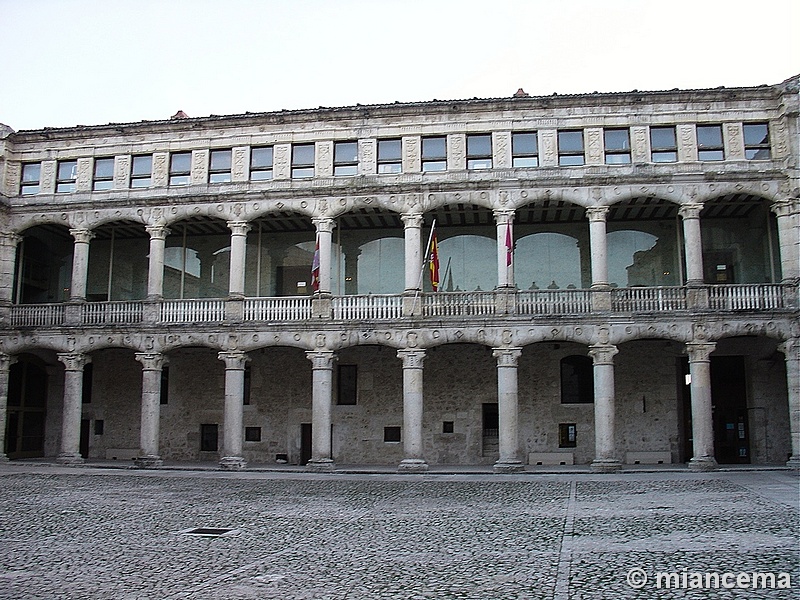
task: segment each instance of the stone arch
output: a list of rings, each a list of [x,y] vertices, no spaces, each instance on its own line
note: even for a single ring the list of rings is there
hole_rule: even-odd
[[[65,223],[47,223],[33,224],[20,232],[21,239],[17,247],[14,275],[13,301],[20,304],[65,302],[69,299],[72,282],[72,267],[74,248],[74,239]]]

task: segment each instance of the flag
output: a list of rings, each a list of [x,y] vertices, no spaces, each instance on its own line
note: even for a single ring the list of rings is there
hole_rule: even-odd
[[[439,266],[438,243],[435,229],[432,229],[431,236],[431,240],[429,250],[429,270],[431,286],[434,292],[438,291],[439,283]]]
[[[512,227],[510,219],[507,223],[505,242],[506,250],[506,263],[507,267],[511,266],[512,262],[513,252],[513,244],[511,227]]]
[[[312,290],[315,292],[319,291],[320,283],[320,250],[319,235],[317,235],[316,240],[315,251],[313,257],[311,270],[312,282]]]

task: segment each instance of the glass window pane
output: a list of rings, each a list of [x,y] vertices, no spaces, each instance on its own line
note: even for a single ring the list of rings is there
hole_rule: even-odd
[[[491,139],[491,135],[469,135],[467,138],[467,155],[470,157],[480,157],[491,156],[492,152]]]
[[[295,145],[292,149],[292,165],[314,165],[314,144],[306,144],[304,145]]]
[[[446,137],[435,137],[433,138],[422,138],[422,159],[429,159],[446,158]]]
[[[564,166],[576,166],[584,164],[584,155],[563,155],[559,157],[559,165]]]
[[[674,127],[654,127],[650,129],[651,147],[652,150],[667,149],[672,149],[676,148],[676,135]]]
[[[300,168],[292,168],[292,178],[309,178],[314,176],[314,167],[302,167]]]
[[[358,158],[357,142],[336,142],[334,146],[334,163],[348,163],[357,162]]]
[[[516,133],[512,135],[512,155],[533,155],[538,154],[538,142],[536,133]]]
[[[268,180],[272,179],[273,175],[271,168],[270,170],[259,170],[251,171],[250,180]]]
[[[668,162],[677,162],[677,152],[671,151],[659,151],[652,153],[652,161],[657,163]]]
[[[492,163],[491,159],[480,158],[482,159],[467,159],[467,168],[471,170],[475,170],[492,169]]]
[[[338,165],[334,167],[334,176],[351,176],[357,174],[357,165]]]
[[[131,188],[142,188],[149,187],[151,183],[151,179],[148,175],[148,177],[139,177],[131,180]]]
[[[209,183],[216,183],[231,182],[231,172],[220,172],[218,173],[211,173],[209,177]]]
[[[38,183],[34,184],[26,184],[22,185],[21,190],[22,195],[37,194],[41,191]]]
[[[722,150],[700,150],[698,153],[698,159],[702,161],[719,161],[724,160],[724,154]]]
[[[558,131],[558,144],[559,152],[563,153],[570,152],[583,152],[583,138],[582,131]]]
[[[630,150],[629,134],[627,129],[608,129],[604,131],[605,147],[607,152],[616,150],[625,151]]]
[[[113,188],[113,180],[98,180],[93,182],[93,190],[97,191],[104,190],[109,190]]]
[[[763,145],[769,144],[768,129],[767,124],[743,124],[744,142],[746,146]]]
[[[748,160],[767,160],[771,157],[769,149],[757,148],[745,149],[745,155]]]
[[[514,157],[512,166],[515,167],[525,168],[526,167],[538,167],[538,157],[534,156],[529,157]]]
[[[397,139],[398,140],[378,140],[378,161],[401,161],[401,140]]]
[[[631,157],[629,153],[616,153],[612,154],[607,154],[605,158],[606,164],[629,164],[631,161]]]
[[[211,152],[210,170],[215,171],[231,171],[231,150],[215,150]]]
[[[398,162],[396,163],[383,163],[378,165],[378,174],[393,174],[402,172],[402,164]]]
[[[41,163],[32,163],[23,165],[22,176],[22,183],[33,182],[40,182]]]
[[[256,169],[271,168],[273,164],[273,147],[259,147],[251,149],[251,169]]]
[[[133,156],[132,176],[149,176],[152,171],[152,155],[144,155],[140,156]]]
[[[95,178],[99,179],[108,178],[113,178],[114,158],[104,158],[95,160],[94,173]]]
[[[190,172],[191,158],[191,153],[177,153],[171,155],[170,172],[173,173],[186,173]]]
[[[422,163],[422,168],[423,172],[444,171],[446,170],[446,161],[427,161]]]
[[[722,146],[722,133],[721,126],[717,125],[710,126],[697,126],[697,137],[698,147],[709,147],[713,148]]]
[[[170,177],[170,185],[187,185],[190,183],[190,179],[189,175],[174,175]]]
[[[73,180],[76,178],[77,166],[77,161],[63,161],[58,164],[58,180],[64,181],[65,180]]]

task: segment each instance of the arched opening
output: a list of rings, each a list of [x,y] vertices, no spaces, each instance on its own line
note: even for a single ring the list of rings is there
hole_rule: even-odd
[[[14,285],[14,301],[18,304],[28,304],[66,302],[69,298],[70,294],[74,241],[67,228],[62,226],[47,224],[32,227],[24,231],[17,250],[17,256]]]
[[[168,299],[221,298],[227,297],[229,289],[230,249],[230,232],[224,221],[200,217],[191,217],[170,225],[170,233],[165,240],[163,296]]]
[[[315,247],[315,230],[310,218],[302,214],[283,211],[262,216],[250,222],[250,229],[247,235],[247,242],[245,276],[245,295],[251,297],[263,297],[309,295],[313,292],[311,281],[311,270]]]
[[[405,253],[403,224],[398,214],[378,208],[361,208],[342,215],[337,220],[337,227],[334,232],[335,266],[333,270],[333,294],[393,294],[402,293],[404,286]]]
[[[93,230],[94,236],[90,243],[87,285],[87,301],[107,301],[136,300],[145,298],[147,294],[149,236],[142,225],[130,222],[115,222],[100,226]]]

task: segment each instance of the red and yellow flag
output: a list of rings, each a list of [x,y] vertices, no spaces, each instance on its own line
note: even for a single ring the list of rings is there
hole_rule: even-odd
[[[431,241],[429,251],[429,271],[431,287],[434,292],[438,291],[439,283],[439,265],[438,242],[436,233],[434,228],[431,235]]]

